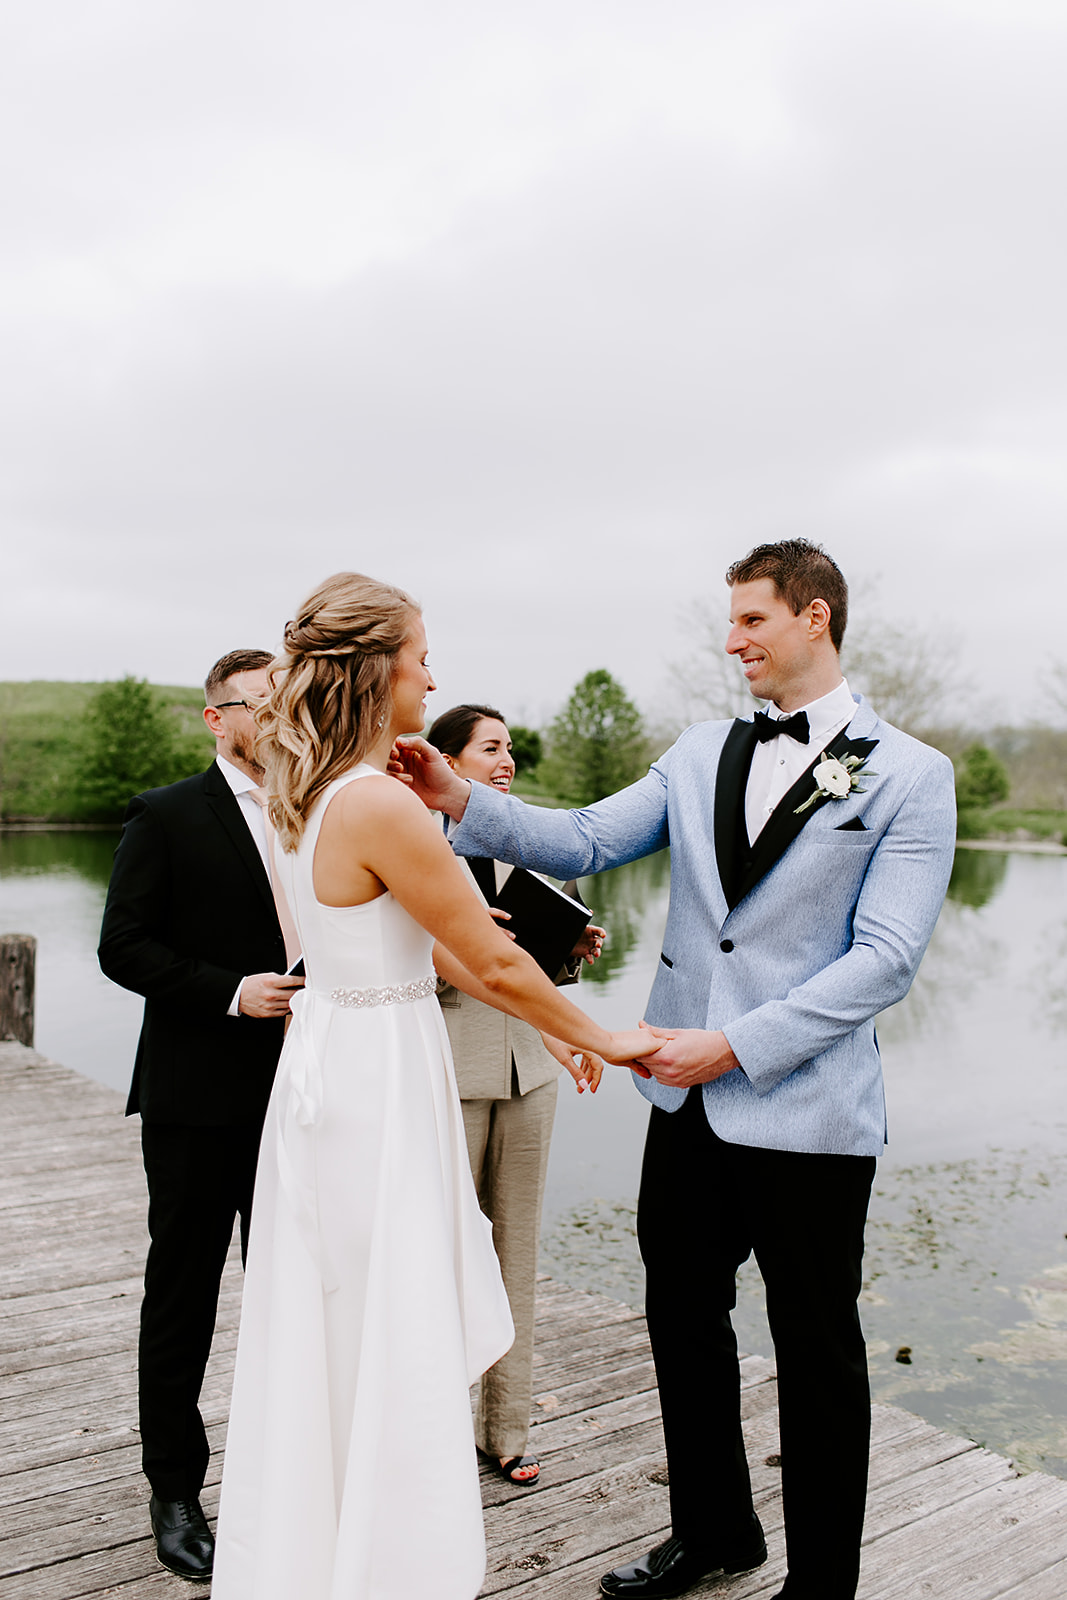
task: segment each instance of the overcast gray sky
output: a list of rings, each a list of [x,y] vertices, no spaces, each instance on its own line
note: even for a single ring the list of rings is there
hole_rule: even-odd
[[[275,644],[303,594],[332,570],[355,567],[409,587],[424,603],[441,709],[463,697],[495,699],[516,719],[541,720],[588,668],[606,666],[648,705],[680,650],[679,613],[696,594],[720,595],[725,564],[758,541],[800,533],[822,539],[853,580],[878,578],[875,602],[888,619],[926,627],[996,712],[1040,712],[1043,666],[1067,650],[1064,150],[1067,146],[1067,10],[1060,0],[503,0],[42,0],[11,21],[0,57],[2,567],[0,677],[200,679],[213,658],[236,644]]]

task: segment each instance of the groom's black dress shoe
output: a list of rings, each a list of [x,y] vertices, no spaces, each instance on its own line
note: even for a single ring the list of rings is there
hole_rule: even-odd
[[[186,1579],[207,1581],[212,1573],[215,1543],[197,1498],[163,1501],[152,1495],[150,1503],[150,1517],[159,1561],[168,1570]]]
[[[600,1581],[601,1592],[615,1600],[670,1600],[692,1587],[709,1574],[718,1571],[731,1574],[749,1570],[762,1564],[768,1557],[762,1529],[757,1518],[753,1515],[751,1531],[716,1550],[686,1548],[681,1540],[672,1537],[656,1547],[635,1563],[610,1571]]]

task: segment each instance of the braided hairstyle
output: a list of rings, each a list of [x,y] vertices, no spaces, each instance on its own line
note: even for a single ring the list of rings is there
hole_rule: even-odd
[[[399,652],[409,636],[412,620],[420,608],[406,592],[358,573],[339,573],[325,580],[307,599],[285,630],[283,651],[270,665],[271,696],[257,714],[257,756],[265,768],[271,816],[284,849],[296,849],[313,805],[330,781],[360,762],[379,737],[392,712],[392,688]]]

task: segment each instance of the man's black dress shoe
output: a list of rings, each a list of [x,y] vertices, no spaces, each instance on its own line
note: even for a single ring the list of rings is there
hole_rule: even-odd
[[[610,1571],[600,1581],[601,1592],[615,1600],[671,1600],[713,1572],[720,1571],[731,1574],[749,1570],[762,1564],[768,1557],[762,1529],[758,1519],[753,1515],[751,1531],[718,1550],[691,1549],[673,1537],[656,1547],[635,1563]]]
[[[215,1543],[197,1498],[163,1501],[152,1495],[150,1503],[150,1517],[160,1563],[170,1571],[184,1578],[194,1580],[208,1580],[212,1573]]]

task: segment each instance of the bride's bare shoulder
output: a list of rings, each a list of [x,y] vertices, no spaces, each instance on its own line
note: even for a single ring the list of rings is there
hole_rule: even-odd
[[[414,795],[410,787],[386,773],[365,773],[358,780],[346,784],[335,797],[331,808],[342,822],[358,819],[360,826],[365,826],[379,820],[388,822],[394,825],[407,823],[415,825],[431,818],[424,804]]]

